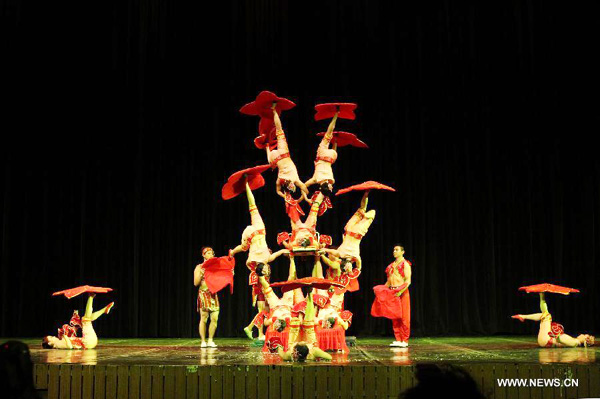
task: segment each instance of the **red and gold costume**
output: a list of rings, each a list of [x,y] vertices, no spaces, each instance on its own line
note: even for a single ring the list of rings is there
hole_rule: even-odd
[[[364,210],[359,208],[346,224],[344,231],[343,241],[337,250],[339,253],[341,258],[352,258],[350,257],[359,258],[360,256],[360,244],[361,240],[367,232],[374,219],[374,211],[365,212]]]
[[[384,317],[392,320],[394,334],[397,341],[407,342],[410,336],[410,296],[408,288],[399,296],[395,295],[400,291],[400,287],[390,287],[383,285],[374,287],[376,297],[371,308],[371,315],[375,317]],[[386,273],[389,278],[392,273],[397,272],[400,276],[405,277],[404,268],[407,263],[410,267],[412,265],[408,260],[403,260],[400,264],[396,265],[392,262],[386,269]]]
[[[202,311],[207,311],[211,312],[220,310],[220,306],[218,296],[215,292],[215,294],[211,293],[208,288],[204,289],[199,288],[198,292],[197,301],[197,312],[199,313]]]

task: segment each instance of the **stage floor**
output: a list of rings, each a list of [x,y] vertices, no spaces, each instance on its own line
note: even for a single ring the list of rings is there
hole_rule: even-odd
[[[395,366],[410,365],[421,362],[465,364],[490,363],[533,364],[568,363],[598,363],[600,359],[600,347],[582,348],[539,348],[534,337],[497,336],[499,337],[461,337],[419,338],[411,339],[409,348],[389,348],[390,339],[374,338],[359,338],[349,354],[334,353],[332,362],[305,362],[304,366],[338,365],[361,366],[372,365]],[[263,354],[260,347],[252,346],[252,341],[245,339],[217,339],[218,348],[200,348],[199,339],[101,339],[97,348],[93,350],[55,350],[41,349],[40,339],[23,339],[30,347],[34,364],[128,365],[155,365],[172,366],[199,365],[231,365],[248,366],[285,364],[277,355]]]
[[[67,350],[41,349],[40,339],[21,339],[30,346],[34,369],[34,384],[43,398],[91,398],[164,399],[179,398],[202,399],[265,399],[346,399],[397,399],[399,394],[417,383],[415,372],[417,363],[451,364],[461,366],[473,377],[481,391],[489,399],[566,398],[600,397],[600,348],[538,348],[534,336],[521,337],[508,336],[504,337],[452,337],[411,339],[409,348],[389,348],[390,339],[374,338],[359,338],[349,354],[334,353],[332,361],[294,363],[282,361],[277,355],[264,354],[247,339],[217,339],[218,349],[201,349],[198,339],[101,339],[98,348],[91,350]],[[503,385],[506,379],[536,385]],[[553,381],[556,385],[543,385]]]

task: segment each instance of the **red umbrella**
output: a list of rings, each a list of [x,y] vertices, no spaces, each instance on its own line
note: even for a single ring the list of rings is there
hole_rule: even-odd
[[[334,131],[333,133],[334,139],[339,147],[349,146],[348,145],[360,148],[368,148],[368,145],[359,139],[358,140],[357,136],[351,133],[342,131]],[[322,137],[327,133],[325,132],[321,132],[316,135]]]
[[[107,293],[114,290],[111,288],[85,285],[69,289],[55,292],[51,295],[55,296],[64,295],[66,298],[70,299],[79,295],[83,293]]]
[[[269,140],[267,145],[267,136],[265,135],[259,135],[254,139],[254,143],[257,148],[260,149],[265,149],[268,144],[270,149],[274,149],[277,145],[277,141],[273,139]]]
[[[262,117],[260,118],[258,130],[260,135],[270,137],[275,135],[275,127],[274,122],[272,118],[270,119]]]
[[[343,284],[329,280],[320,278],[311,277],[307,277],[303,278],[289,281],[278,282],[269,284],[273,287],[276,286],[281,288],[283,293],[297,288],[306,287],[311,287],[319,289],[326,290],[331,286],[340,287],[344,288]]]
[[[354,120],[356,117],[353,111],[357,108],[357,104],[353,103],[326,103],[322,104],[319,104],[314,107],[317,112],[315,115],[315,120],[317,121],[325,119],[333,118],[336,112],[339,112],[338,117],[343,119],[347,119]]]
[[[547,283],[540,284],[528,286],[524,286],[519,288],[520,291],[524,291],[527,293],[545,293],[545,292],[565,295],[569,295],[569,293],[577,293],[581,292],[577,289],[555,285]]]
[[[227,200],[233,198],[245,191],[245,180],[244,175],[247,175],[247,180],[249,185],[252,190],[262,187],[265,183],[264,179],[261,174],[261,173],[270,168],[270,165],[261,165],[236,172],[230,176],[227,182],[222,189],[222,199]]]
[[[375,181],[368,181],[363,183],[351,186],[337,191],[336,196],[347,193],[351,191],[360,191],[375,190],[375,189],[379,190],[396,191],[395,189],[389,186],[379,183]]]
[[[248,103],[241,108],[240,112],[247,115],[257,115],[269,119],[273,119],[272,107],[273,103],[276,103],[276,110],[278,114],[285,110],[293,108],[296,104],[286,98],[278,97],[274,93],[267,91],[262,91],[253,102]]]
[[[224,257],[215,257],[208,260],[203,263],[203,267],[205,270],[205,280],[210,292],[214,294],[226,287],[228,284],[230,287],[230,293],[233,294],[233,270],[235,266],[235,259],[232,257],[222,256]]]

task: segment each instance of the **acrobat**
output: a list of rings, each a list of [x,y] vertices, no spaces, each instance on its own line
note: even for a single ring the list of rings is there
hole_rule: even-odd
[[[229,256],[234,256],[238,253],[248,251],[248,256],[246,265],[250,271],[249,284],[252,288],[253,304],[257,306],[257,314],[252,320],[244,329],[245,334],[251,339],[253,339],[252,330],[255,326],[259,333],[258,337],[259,341],[264,339],[263,326],[262,319],[264,319],[265,303],[265,298],[258,280],[256,269],[257,265],[262,264],[268,264],[287,251],[284,249],[271,254],[266,241],[266,231],[264,223],[260,214],[252,191],[246,182],[246,193],[248,201],[251,220],[251,224],[245,228],[242,234],[241,244],[229,251]]]
[[[278,171],[278,175],[276,183],[276,191],[279,196],[285,199],[285,193],[282,188],[284,186],[293,194],[297,187],[301,190],[303,198],[308,202],[308,190],[305,185],[300,179],[297,169],[291,158],[285,134],[278,114],[275,108],[277,104],[273,104],[273,119],[276,131],[277,149],[272,150],[266,145],[267,158],[269,163],[273,168],[277,167]]]
[[[564,333],[564,327],[560,324],[552,321],[552,317],[548,310],[544,292],[540,292],[540,309],[541,313],[523,315],[521,314],[513,315],[512,317],[524,323],[524,320],[539,321],[540,323],[537,342],[540,347],[545,347],[549,348],[556,347],[565,347],[592,346],[595,342],[595,337],[588,334],[580,334],[576,338]]]
[[[100,310],[95,312],[93,310],[93,300],[96,293],[90,293],[87,300],[86,309],[83,317],[79,317],[79,312],[75,310],[69,323],[64,325],[58,329],[58,337],[46,336],[43,340],[42,345],[44,348],[67,349],[92,349],[96,347],[98,342],[97,336],[93,327],[92,322],[96,320],[101,316],[109,313],[114,305],[113,301]],[[81,336],[77,336],[80,329],[81,331]]]
[[[333,142],[332,148],[329,147],[334,136],[333,133],[338,116],[338,112],[336,112],[331,121],[326,132],[319,145],[317,151],[317,155],[314,163],[315,167],[314,174],[309,180],[305,182],[305,186],[308,187],[314,184],[318,184],[320,187],[320,191],[324,193],[326,196],[330,196],[335,182],[332,166],[337,159],[337,142]]]

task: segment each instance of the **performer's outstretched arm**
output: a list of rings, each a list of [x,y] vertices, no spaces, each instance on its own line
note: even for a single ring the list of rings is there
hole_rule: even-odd
[[[289,250],[287,249],[282,249],[280,250],[275,252],[271,254],[267,262],[270,263],[274,261],[276,259],[283,254],[289,254]]]
[[[327,257],[323,255],[322,254],[321,258],[326,265],[330,268],[336,271],[335,275],[339,275],[341,271],[341,262],[337,261],[333,261],[331,260]]]
[[[241,245],[237,245],[234,249],[230,250],[229,255],[230,257],[234,256],[238,253],[247,251],[247,247],[246,249],[240,244]]]
[[[332,358],[332,356],[328,353],[317,347],[313,347],[311,350],[311,353],[315,359],[318,358],[326,359],[327,360],[331,360]]]

